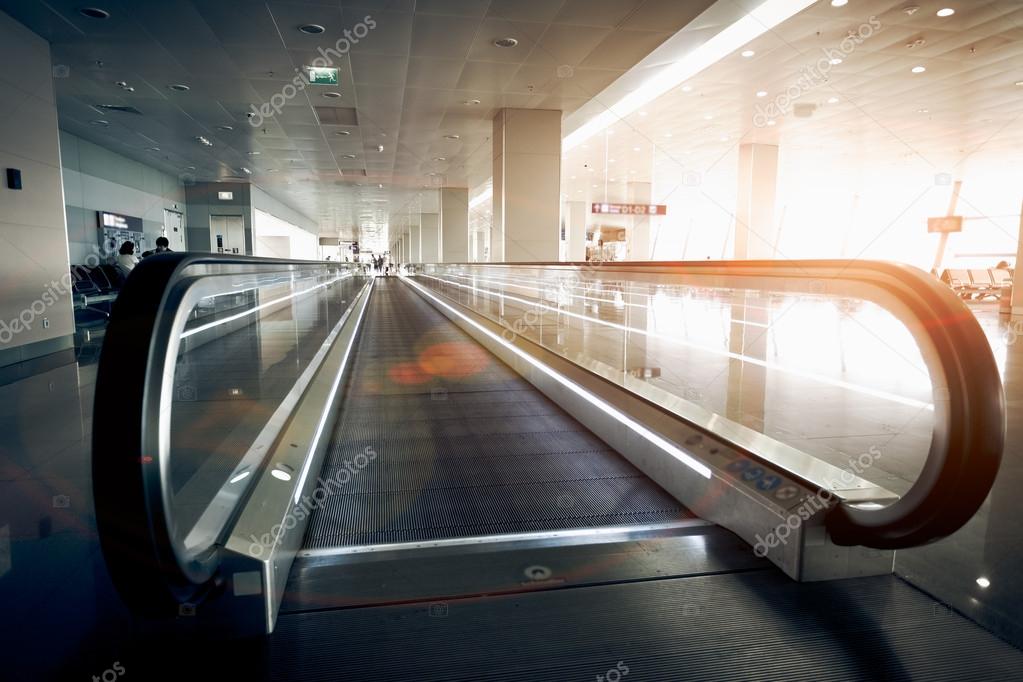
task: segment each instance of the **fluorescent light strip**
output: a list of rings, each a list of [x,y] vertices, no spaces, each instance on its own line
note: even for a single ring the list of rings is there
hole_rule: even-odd
[[[879,390],[861,386],[814,373],[787,367],[744,355],[682,340],[675,337],[636,328],[579,314],[568,310],[558,309],[536,301],[530,301],[513,296],[474,287],[429,275],[421,274],[417,276],[432,279],[487,295],[495,295],[501,298],[515,301],[590,322],[610,327],[622,331],[640,334],[668,342],[743,361],[755,365],[859,393],[920,409],[934,409],[932,404]]]
[[[187,338],[193,335],[214,327],[245,317],[267,307],[317,290],[352,276],[350,273],[343,276],[320,284],[267,302],[254,307],[242,312],[200,326],[186,331],[182,333],[181,338]]]
[[[324,409],[305,459],[299,481],[295,491],[294,501],[296,505],[300,500],[316,448],[325,428],[330,412],[330,408],[333,404],[351,354],[352,349],[368,305],[368,301],[375,279],[371,277],[364,293],[364,298],[361,302],[361,310],[341,363],[330,390],[329,399]]]
[[[705,478],[709,479],[713,476],[710,468],[666,439],[652,431],[640,423],[554,370],[456,309],[441,300],[411,279],[404,280],[439,305],[457,316],[538,369],[637,434],[675,458]]]
[[[562,140],[562,151],[569,151],[600,131],[619,121],[655,99],[666,93],[801,11],[814,4],[817,0],[768,0],[755,9],[651,78],[581,126]]]

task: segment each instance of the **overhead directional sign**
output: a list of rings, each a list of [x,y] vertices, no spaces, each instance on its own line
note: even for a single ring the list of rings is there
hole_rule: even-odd
[[[591,213],[598,214],[627,215],[666,215],[667,205],[633,204],[608,203],[592,203],[591,208]]]

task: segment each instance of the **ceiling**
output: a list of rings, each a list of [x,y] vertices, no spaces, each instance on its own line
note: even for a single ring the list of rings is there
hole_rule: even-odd
[[[563,166],[563,192],[566,200],[621,201],[627,196],[627,182],[657,182],[665,193],[715,174],[729,175],[721,184],[735,186],[737,146],[748,141],[775,144],[804,165],[818,163],[820,174],[855,165],[868,175],[883,166],[912,167],[919,172],[962,174],[982,157],[1005,168],[1023,166],[1023,3],[1016,0],[851,0],[840,8],[822,0],[567,153]],[[865,38],[834,65],[825,50],[838,50],[849,31],[858,32],[866,24]],[[778,115],[757,117],[795,85],[800,95]],[[820,58],[828,57],[825,77],[800,82]],[[950,17],[937,16],[943,7],[956,10]]]
[[[471,186],[486,180],[491,171],[491,119],[501,107],[576,110],[712,4],[711,0],[346,0],[337,1],[177,0],[0,0],[0,8],[51,42],[60,126],[86,139],[187,180],[251,181],[320,223],[321,233],[374,242],[386,238],[388,221],[420,209],[423,191],[442,186]],[[311,85],[298,92],[286,88],[297,72],[339,42],[347,30],[361,37],[333,64],[340,69],[338,86]],[[250,118],[265,102],[283,104],[269,116]],[[90,18],[79,11],[86,5],[107,11],[108,18]],[[97,104],[134,108],[138,113],[96,109]],[[509,36],[519,42],[514,47],[498,47],[493,41]],[[298,28],[318,24],[325,31],[310,35]]]

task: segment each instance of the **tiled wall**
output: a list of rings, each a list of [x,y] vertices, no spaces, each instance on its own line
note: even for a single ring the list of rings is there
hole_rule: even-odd
[[[59,282],[68,272],[67,234],[62,196],[60,151],[58,141],[58,127],[48,43],[0,11],[0,178],[0,275],[0,366],[70,347],[73,321],[69,295]],[[23,190],[8,189],[4,169],[21,169]]]
[[[117,154],[62,130],[60,137],[70,258],[72,263],[84,263],[99,245],[97,211],[105,211],[142,218],[146,240],[144,247],[151,250],[156,239],[164,232],[164,209],[185,213],[185,188],[177,178]]]

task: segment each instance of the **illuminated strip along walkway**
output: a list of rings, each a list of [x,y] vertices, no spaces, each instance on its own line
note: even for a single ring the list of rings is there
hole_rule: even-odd
[[[398,279],[378,278],[352,358],[343,405],[319,484],[331,493],[311,519],[305,542],[307,551],[324,552],[347,547],[615,526],[657,525],[689,522],[694,516],[678,502],[462,331]]]

